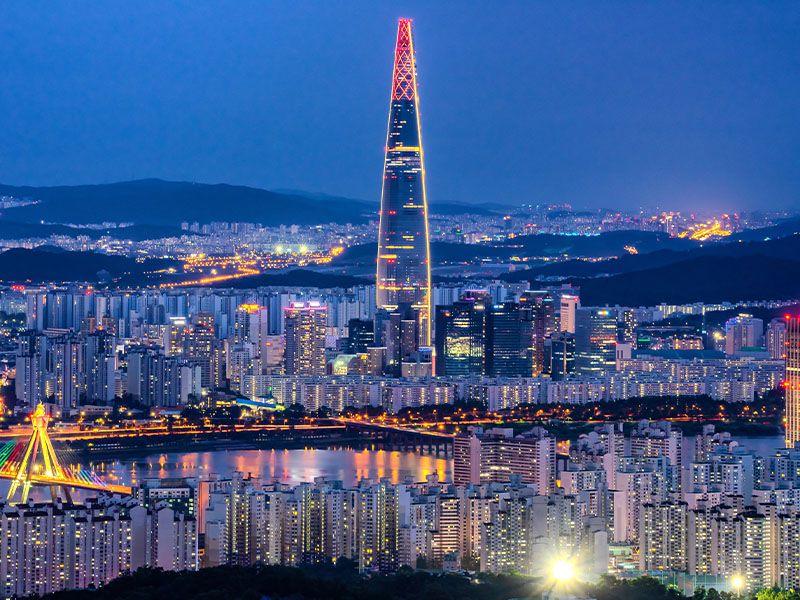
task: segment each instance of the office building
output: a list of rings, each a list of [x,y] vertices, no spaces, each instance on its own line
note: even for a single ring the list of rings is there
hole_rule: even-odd
[[[544,349],[545,342],[555,331],[556,322],[554,300],[552,295],[545,291],[526,291],[520,296],[519,301],[523,321],[530,322],[530,340],[528,346],[528,354],[530,361],[530,376],[537,376],[544,372],[545,368]]]
[[[437,306],[435,319],[436,373],[441,376],[483,375],[486,370],[486,339],[487,313],[490,308],[490,298],[478,295],[461,299],[448,306]]]
[[[544,349],[544,372],[550,375],[551,379],[555,381],[562,380],[574,372],[575,368],[575,335],[565,332],[560,332],[555,334],[550,338],[545,340]]]
[[[615,369],[616,365],[615,349],[617,334],[617,318],[612,310],[603,308],[590,308],[586,307],[576,309],[575,326],[575,372],[581,375],[596,376]]]
[[[576,313],[580,305],[580,300],[577,295],[569,294],[561,294],[559,304],[559,313],[560,331],[571,333],[576,333]]]
[[[523,319],[523,313],[519,304],[514,302],[506,302],[492,306],[487,316],[486,335],[486,374],[493,377],[529,377],[532,371],[530,349],[532,334],[532,321],[528,319]]]
[[[358,354],[367,352],[368,347],[375,345],[375,338],[374,325],[373,321],[369,320],[355,318],[348,321],[348,333],[344,350],[348,354]]]

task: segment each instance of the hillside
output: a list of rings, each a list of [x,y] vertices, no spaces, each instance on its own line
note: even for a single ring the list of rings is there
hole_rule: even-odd
[[[19,224],[58,223],[130,222],[139,225],[176,226],[183,221],[232,221],[255,222],[270,226],[285,224],[311,225],[329,223],[365,223],[371,219],[377,219],[378,203],[330,195],[290,190],[271,191],[247,186],[165,181],[157,178],[106,184],[44,187],[0,185],[0,196],[39,201],[35,204],[5,209],[1,221],[15,222],[20,233],[17,237],[32,237],[48,230],[42,229],[30,235]],[[444,202],[432,204],[431,212],[437,214],[468,214],[489,215],[495,212],[484,206]],[[75,234],[68,230],[55,233]]]
[[[178,237],[186,233],[176,226],[142,225],[134,225],[126,227],[95,229],[81,228],[55,224],[30,223],[11,221],[0,219],[0,239],[8,240],[12,239],[47,238],[53,235],[74,237],[85,236],[91,239],[96,239],[107,236],[112,238],[139,241],[157,239],[168,237]]]
[[[373,283],[373,280],[346,275],[332,274],[302,269],[295,269],[284,273],[269,274],[269,273],[240,278],[215,284],[214,287],[245,289],[273,286],[329,288],[348,288],[358,285],[367,285]]]
[[[430,247],[433,264],[443,264],[457,262],[473,262],[481,259],[506,260],[514,254],[511,249],[484,244],[467,244],[444,242],[432,242]],[[377,252],[377,243],[367,243],[346,248],[342,254],[335,260],[335,265],[352,265],[375,264]]]
[[[711,302],[800,298],[800,261],[756,255],[739,257],[725,256],[702,256],[662,266],[604,277],[589,278],[571,277],[564,280],[581,287],[581,302],[588,305],[621,304],[631,306],[655,305],[662,302],[673,303],[686,303],[698,301]],[[537,281],[530,277],[536,270],[512,273],[502,277],[508,281]]]
[[[431,242],[431,254],[433,263],[437,265],[457,263],[472,263],[484,259],[494,261],[507,261],[512,257],[530,258],[568,254],[576,256],[621,256],[626,260],[629,256],[624,246],[636,246],[642,253],[668,249],[682,249],[697,248],[698,244],[692,241],[670,238],[664,234],[634,231],[607,232],[596,236],[582,236],[543,234],[519,237],[500,243],[469,244],[445,242]],[[370,243],[347,248],[336,260],[337,265],[374,263],[378,244]],[[590,264],[583,261],[573,261],[577,264],[583,265]]]
[[[566,254],[573,256],[623,256],[627,253],[626,246],[633,246],[642,254],[664,249],[681,250],[699,247],[699,243],[687,239],[671,238],[665,233],[639,231],[635,230],[624,230],[604,233],[592,236],[547,234],[537,234],[517,237],[506,241],[503,245],[517,249],[516,253],[528,256],[554,256]]]
[[[524,277],[589,277],[645,270],[706,256],[725,256],[734,257],[757,256],[770,257],[779,259],[789,257],[800,256],[800,235],[790,235],[786,237],[761,241],[735,241],[714,243],[684,251],[662,250],[651,252],[647,254],[625,255],[617,259],[595,262],[573,260],[550,264],[535,268],[534,272]]]
[[[3,216],[12,221],[64,223],[131,222],[141,224],[174,226],[184,221],[210,222],[219,220],[257,222],[267,225],[293,224],[306,225],[332,222],[345,223],[363,223],[376,216],[377,205],[340,197],[327,197],[320,199],[298,194],[283,194],[246,186],[163,181],[156,178],[108,184],[46,187],[23,187],[0,185],[0,196],[12,196],[16,198],[38,200],[38,204],[6,209]]]
[[[779,238],[788,236],[800,233],[800,218],[795,217],[784,220],[774,225],[768,227],[755,229],[750,229],[731,235],[731,241],[755,241]]]
[[[14,248],[0,254],[0,281],[6,283],[39,282],[81,282],[104,283],[123,277],[138,281],[146,276],[146,272],[173,266],[173,261],[163,260],[151,260],[141,263],[129,258],[90,252],[73,252],[41,247],[32,250],[20,248]]]

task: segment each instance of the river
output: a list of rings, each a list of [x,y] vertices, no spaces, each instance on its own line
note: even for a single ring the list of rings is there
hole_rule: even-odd
[[[135,486],[145,478],[188,477],[208,478],[213,473],[227,478],[234,471],[252,474],[267,481],[276,480],[292,484],[309,481],[321,476],[343,481],[347,486],[365,478],[386,478],[396,484],[405,480],[422,481],[428,474],[437,473],[444,481],[451,478],[452,460],[441,455],[419,454],[408,452],[360,449],[318,449],[309,448],[281,450],[221,450],[215,451],[154,454],[143,457],[92,462],[91,468],[108,481]]]

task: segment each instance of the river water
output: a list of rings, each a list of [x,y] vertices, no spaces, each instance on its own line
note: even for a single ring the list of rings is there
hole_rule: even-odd
[[[280,450],[224,450],[200,452],[154,454],[144,457],[99,461],[91,463],[92,469],[108,481],[135,486],[145,478],[188,477],[208,478],[213,473],[227,478],[235,470],[270,481],[275,480],[292,484],[311,481],[320,476],[343,481],[347,486],[365,478],[386,478],[397,484],[406,480],[423,481],[428,474],[437,473],[444,481],[451,478],[452,460],[441,455],[417,454],[410,452],[358,449],[307,449]]]

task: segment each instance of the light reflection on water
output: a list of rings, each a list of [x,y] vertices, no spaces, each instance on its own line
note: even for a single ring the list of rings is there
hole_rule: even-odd
[[[282,450],[221,450],[202,452],[155,453],[148,456],[96,461],[87,465],[109,483],[136,486],[146,478],[188,477],[207,478],[212,474],[228,478],[234,470],[261,477],[265,481],[278,480],[291,484],[311,481],[320,476],[343,481],[345,485],[352,485],[362,478],[387,478],[396,484],[409,478],[414,481],[423,481],[427,475],[436,472],[444,482],[452,479],[452,459],[441,456],[372,449],[308,449]],[[782,436],[736,437],[742,445],[765,457],[783,445]],[[688,463],[692,458],[694,439],[688,435],[684,442],[684,462]],[[32,496],[36,499],[49,500],[47,488],[33,489]],[[0,501],[5,498],[9,482],[0,479]],[[76,499],[82,499],[86,494],[74,491]],[[67,450],[70,459],[78,459]]]
[[[205,478],[214,473],[226,478],[234,471],[252,474],[267,481],[276,480],[292,484],[310,481],[321,476],[343,481],[347,486],[365,478],[387,478],[396,484],[410,478],[414,481],[423,481],[428,474],[437,473],[444,480],[450,479],[452,460],[443,456],[425,455],[398,451],[338,449],[309,449],[280,450],[224,450],[190,453],[166,453],[134,458],[92,462],[90,467],[107,481],[134,486],[146,478],[187,477]]]

